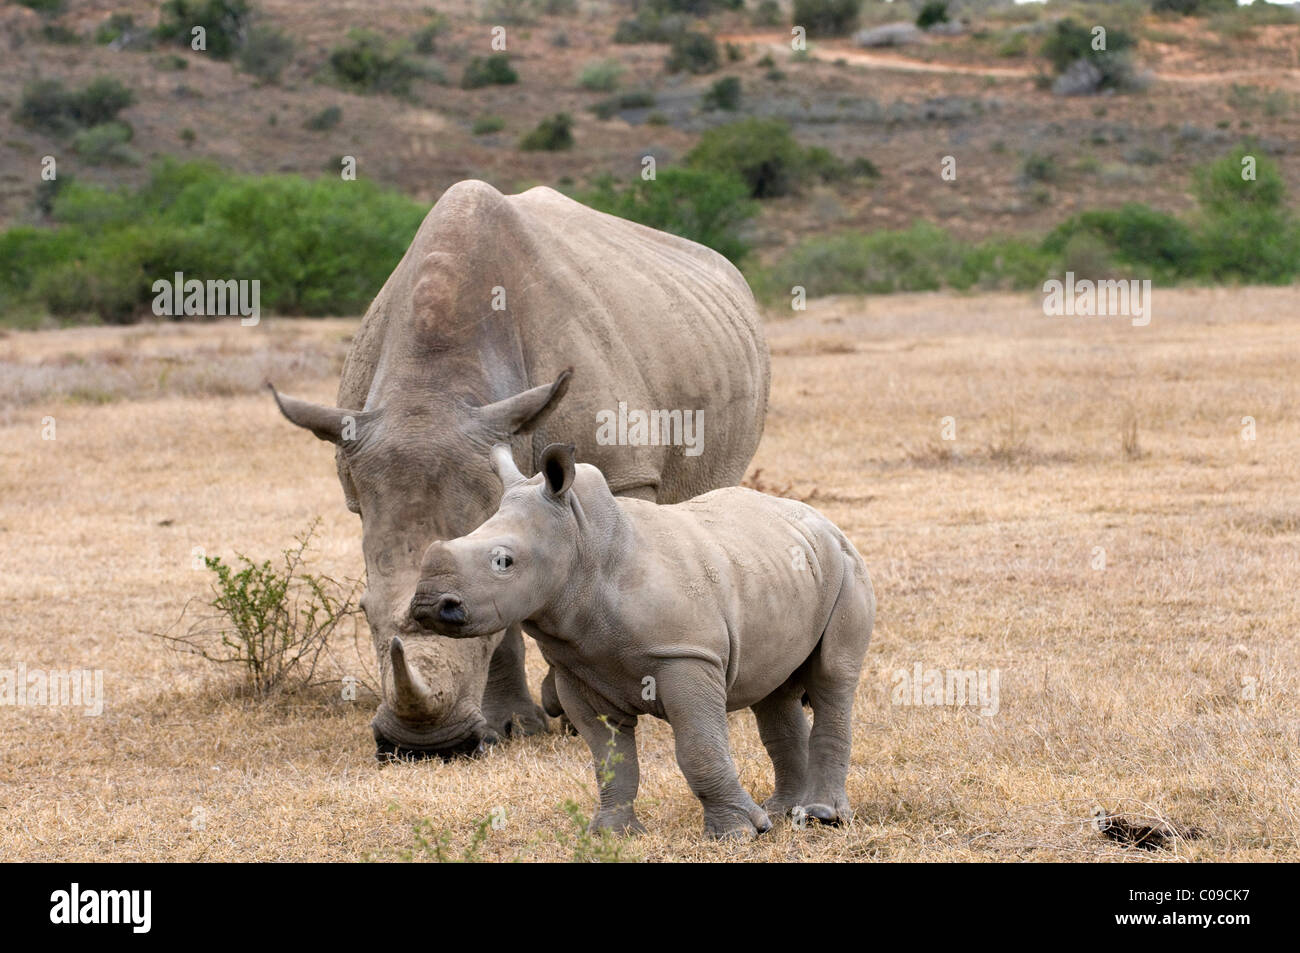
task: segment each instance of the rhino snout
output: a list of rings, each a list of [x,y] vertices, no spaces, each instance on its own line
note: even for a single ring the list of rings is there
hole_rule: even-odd
[[[413,600],[410,607],[410,615],[421,628],[441,634],[452,634],[468,623],[468,615],[461,599],[453,594],[445,593],[440,595],[426,596],[417,595]]]

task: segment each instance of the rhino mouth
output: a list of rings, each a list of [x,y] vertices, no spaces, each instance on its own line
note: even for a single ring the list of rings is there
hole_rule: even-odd
[[[464,757],[480,757],[493,745],[501,740],[497,732],[490,728],[477,709],[462,721],[450,724],[427,725],[409,721],[398,716],[387,703],[382,703],[370,724],[376,745],[376,758],[381,764],[399,761],[439,759],[449,761]]]

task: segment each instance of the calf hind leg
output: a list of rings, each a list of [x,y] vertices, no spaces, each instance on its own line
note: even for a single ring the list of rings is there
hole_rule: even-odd
[[[775,788],[771,797],[764,802],[763,809],[772,817],[784,815],[799,803],[807,785],[809,724],[801,706],[802,686],[791,680],[752,707],[757,723],[760,737],[773,763],[775,778]]]
[[[823,823],[836,824],[850,820],[851,812],[845,788],[851,748],[852,710],[863,660],[874,621],[875,601],[869,582],[864,575],[855,574],[853,560],[846,556],[846,576],[828,625],[818,646],[803,669],[804,681],[814,715],[809,741],[807,782],[800,802],[807,816]]]

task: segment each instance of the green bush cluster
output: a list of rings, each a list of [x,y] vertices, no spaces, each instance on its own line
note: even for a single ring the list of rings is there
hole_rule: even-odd
[[[52,134],[63,135],[116,120],[118,113],[135,102],[135,94],[115,78],[99,77],[79,90],[67,90],[59,80],[39,80],[26,86],[19,105],[14,115],[19,122]]]
[[[309,180],[296,176],[233,176],[213,165],[165,160],[152,170],[148,182],[136,191],[114,190],[73,182],[59,189],[51,206],[56,228],[15,228],[0,237],[0,311],[39,309],[69,320],[90,315],[107,322],[127,322],[151,309],[153,281],[180,271],[193,278],[259,279],[263,308],[280,313],[316,315],[356,313],[364,309],[404,253],[426,210],[414,201],[365,181]]]
[[[495,53],[485,57],[473,57],[467,65],[462,76],[461,87],[465,89],[474,89],[492,85],[510,85],[518,82],[518,75],[511,65],[509,55],[505,53]]]
[[[1137,82],[1130,52],[1136,47],[1136,40],[1131,34],[1117,27],[1106,29],[1104,50],[1094,50],[1092,29],[1069,18],[1057,21],[1042,44],[1041,53],[1049,62],[1057,74],[1063,73],[1079,59],[1087,60],[1101,72],[1100,89],[1128,90],[1136,86]]]
[[[245,39],[254,13],[247,0],[167,0],[161,5],[159,22],[154,35],[161,41],[191,48],[194,27],[204,28],[206,52],[218,59],[226,60],[233,57]]]
[[[763,199],[797,193],[812,180],[830,181],[854,175],[857,167],[848,167],[823,148],[804,149],[794,138],[787,123],[778,119],[748,118],[708,130],[687,156],[687,164],[692,167],[736,176],[748,186],[752,197]]]
[[[574,145],[572,130],[573,123],[570,115],[566,113],[557,113],[541,120],[535,128],[520,139],[519,148],[524,151],[561,151],[569,149]]]
[[[620,185],[608,177],[596,183],[592,190],[580,196],[581,201],[596,209],[689,239],[712,248],[734,262],[740,262],[750,248],[741,235],[743,228],[757,212],[758,205],[749,199],[747,184],[733,175],[683,168],[668,168],[659,171],[653,180],[638,180],[630,185]]]
[[[412,83],[419,78],[441,83],[442,78],[436,69],[412,60],[406,53],[404,44],[391,42],[383,35],[373,30],[354,29],[349,32],[346,43],[333,49],[328,58],[329,75],[338,86],[360,93],[384,93],[401,96],[409,95]]]
[[[756,292],[770,298],[787,294],[792,286],[801,285],[812,295],[981,288],[1035,289],[1049,276],[1071,270],[1083,277],[1133,276],[1168,285],[1179,281],[1284,284],[1300,278],[1300,224],[1287,205],[1284,183],[1275,163],[1241,146],[1229,155],[1196,169],[1193,185],[1199,209],[1185,220],[1135,202],[1113,209],[1087,211],[1071,217],[1039,241],[1000,239],[977,243],[961,242],[932,224],[917,224],[906,230],[818,237],[800,243],[770,269],[757,269],[750,277]],[[1243,159],[1254,161],[1254,178],[1243,177]]]
[[[791,24],[804,27],[810,36],[833,36],[846,34],[856,26],[861,6],[861,0],[794,0]]]

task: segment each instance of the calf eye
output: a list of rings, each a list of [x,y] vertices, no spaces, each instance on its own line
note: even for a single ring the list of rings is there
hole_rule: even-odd
[[[497,547],[492,550],[490,557],[491,566],[495,572],[502,573],[506,572],[513,564],[513,559],[503,548]]]

